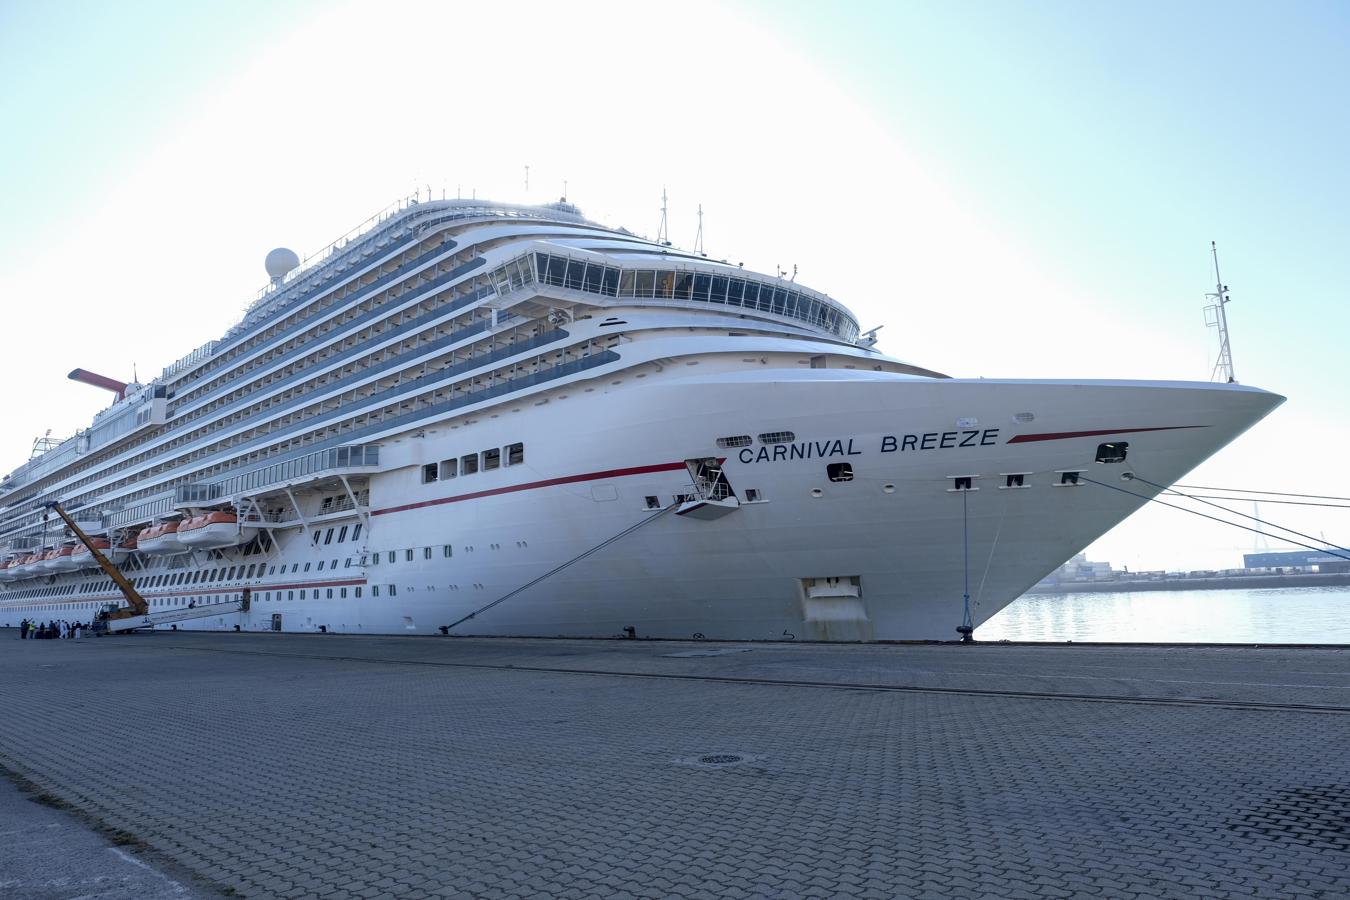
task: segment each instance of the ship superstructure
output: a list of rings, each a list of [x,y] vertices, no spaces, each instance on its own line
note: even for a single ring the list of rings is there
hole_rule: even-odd
[[[821,292],[590,222],[568,202],[536,207],[468,201],[406,202],[298,269],[286,263],[233,329],[123,394],[84,431],[28,461],[0,482],[0,621],[88,618],[119,594],[43,504],[57,499],[130,577],[154,610],[222,601],[247,587],[254,601],[246,611],[184,627],[366,632],[817,639],[950,639],[961,620],[964,583],[976,626],[1145,501],[1093,485],[1135,470],[1158,485],[1172,482],[1271,410],[1282,398],[1240,385],[955,379],[876,352],[847,308]]]

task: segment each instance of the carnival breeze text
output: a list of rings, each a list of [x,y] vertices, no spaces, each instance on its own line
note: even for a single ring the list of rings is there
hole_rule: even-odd
[[[995,445],[998,439],[999,428],[881,436],[880,453],[928,450],[943,450]],[[862,455],[864,451],[856,447],[857,438],[799,442],[760,447],[757,451],[751,448],[742,448],[738,454],[740,462],[747,463]]]

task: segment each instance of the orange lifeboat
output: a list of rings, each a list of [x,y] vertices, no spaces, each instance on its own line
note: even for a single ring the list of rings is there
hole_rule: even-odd
[[[141,532],[137,538],[137,549],[145,553],[155,555],[164,555],[182,552],[186,549],[176,534],[182,525],[177,521],[168,521],[152,527]]]
[[[51,558],[50,570],[56,572],[66,572],[76,570],[79,566],[77,561],[73,559],[74,545],[69,545],[58,548],[55,556]]]
[[[238,517],[234,512],[224,511],[217,511],[197,515],[180,526],[178,534],[183,544],[188,547],[219,548],[238,545],[247,542],[258,532],[256,527],[240,523]]]

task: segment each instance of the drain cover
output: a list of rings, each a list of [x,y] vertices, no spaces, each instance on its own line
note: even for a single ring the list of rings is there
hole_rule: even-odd
[[[1311,848],[1350,851],[1350,784],[1289,789],[1273,795],[1265,802],[1251,809],[1230,825],[1228,829],[1242,834]]]
[[[722,752],[718,753],[706,753],[673,760],[678,765],[687,766],[700,769],[721,769],[756,762],[764,757],[745,753],[735,753]]]

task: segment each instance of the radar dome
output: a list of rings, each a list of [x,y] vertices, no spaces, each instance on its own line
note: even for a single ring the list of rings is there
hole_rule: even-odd
[[[265,267],[269,277],[275,280],[280,280],[292,270],[299,266],[300,260],[295,252],[287,248],[276,248],[269,252],[265,259]]]

